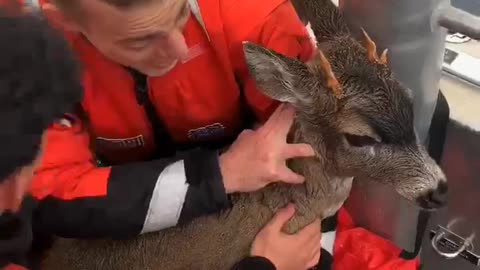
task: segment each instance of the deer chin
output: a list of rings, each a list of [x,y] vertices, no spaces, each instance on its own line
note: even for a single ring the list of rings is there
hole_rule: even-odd
[[[405,185],[400,188],[396,187],[396,192],[405,199],[409,201],[416,206],[424,210],[431,211],[444,207],[447,203],[448,187],[446,181],[440,181],[437,187],[433,188],[415,186],[411,186]],[[413,180],[417,183],[423,180]]]
[[[434,160],[427,156],[426,161],[426,171],[428,172],[428,176],[423,179],[417,179],[418,182],[432,183],[436,183],[436,185],[425,190],[416,198],[416,203],[422,208],[426,210],[434,210],[446,206],[448,199],[448,186],[446,177],[440,166],[438,166]]]

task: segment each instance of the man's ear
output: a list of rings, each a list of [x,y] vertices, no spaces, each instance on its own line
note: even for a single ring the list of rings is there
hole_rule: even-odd
[[[302,104],[310,104],[312,101],[312,97],[309,91],[308,82],[313,81],[313,76],[308,70],[305,64],[295,59],[289,58],[250,42],[243,42],[243,48],[250,74],[255,81],[260,91],[271,98],[283,102],[287,102],[295,105]]]
[[[46,3],[41,5],[42,14],[46,17],[53,26],[60,29],[71,32],[80,32],[80,27],[73,17],[67,15],[56,6],[50,3]]]

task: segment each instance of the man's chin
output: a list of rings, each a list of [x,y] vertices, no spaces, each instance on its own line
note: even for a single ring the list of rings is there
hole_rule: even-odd
[[[160,67],[150,67],[146,68],[143,70],[139,70],[139,71],[148,76],[153,77],[157,77],[165,75],[167,73],[173,69],[176,65],[178,61],[176,61],[171,64],[171,65]]]

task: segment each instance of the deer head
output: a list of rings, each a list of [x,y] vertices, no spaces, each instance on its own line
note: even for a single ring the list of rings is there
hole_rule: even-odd
[[[366,49],[357,41],[350,37],[340,38],[329,43],[318,46],[330,49],[319,50],[314,59],[307,63],[302,62],[248,42],[244,43],[244,51],[250,72],[262,92],[266,95],[279,101],[292,104],[297,109],[296,128],[301,130],[302,139],[313,146],[326,170],[337,176],[350,176],[370,179],[391,185],[401,196],[427,209],[437,208],[444,204],[447,190],[446,179],[442,171],[419,142],[414,129],[412,96],[409,90],[396,80],[386,64],[387,57],[386,52],[378,56],[373,41],[366,35]]]

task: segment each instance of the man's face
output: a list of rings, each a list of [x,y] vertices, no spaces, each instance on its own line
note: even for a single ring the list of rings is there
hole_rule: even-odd
[[[118,8],[98,0],[81,0],[82,21],[78,27],[85,37],[101,52],[107,57],[118,63],[135,69],[150,76],[161,76],[173,68],[177,62],[186,58],[188,51],[183,34],[183,29],[190,15],[190,10],[186,0],[156,0],[124,9]]]
[[[29,188],[30,183],[33,177],[35,168],[38,166],[41,160],[42,151],[40,150],[35,159],[32,163],[19,169],[6,179],[0,183],[0,215],[2,212],[9,211],[16,212],[20,207],[22,201]],[[46,135],[44,135],[42,139],[42,144],[40,148],[41,149],[45,146],[46,142]]]

